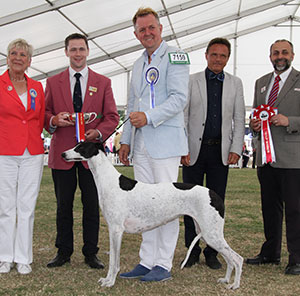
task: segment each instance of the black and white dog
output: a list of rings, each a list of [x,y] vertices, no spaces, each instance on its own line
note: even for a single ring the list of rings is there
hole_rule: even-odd
[[[120,174],[106,157],[102,144],[89,142],[82,142],[75,147],[63,153],[62,157],[67,161],[87,161],[94,178],[97,187],[100,207],[109,229],[110,247],[109,268],[107,276],[98,280],[102,285],[109,287],[114,285],[116,277],[120,269],[120,251],[123,232],[134,233],[146,231],[167,223],[182,215],[189,215],[194,219],[197,235],[190,247],[181,268],[183,268],[196,241],[201,238],[209,245],[220,253],[227,263],[226,276],[217,281],[224,283],[229,283],[233,267],[235,271],[234,282],[228,288],[235,289],[239,287],[242,270],[243,258],[231,249],[225,240],[223,235],[224,221],[224,204],[220,197],[212,191],[202,186],[180,183],[145,184],[128,178]]]

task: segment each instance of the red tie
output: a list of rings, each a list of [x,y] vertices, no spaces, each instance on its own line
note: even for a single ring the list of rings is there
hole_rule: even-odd
[[[279,87],[279,82],[281,79],[279,75],[276,76],[276,77],[270,93],[268,100],[268,105],[272,107],[274,105],[278,95]]]

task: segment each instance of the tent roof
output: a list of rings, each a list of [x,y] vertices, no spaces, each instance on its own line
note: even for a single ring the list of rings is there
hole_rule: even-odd
[[[119,85],[125,89],[125,94],[118,94],[126,98],[127,73],[131,70],[134,62],[143,49],[134,35],[131,19],[138,8],[142,6],[150,6],[158,12],[163,26],[163,37],[169,44],[174,45],[190,53],[192,59],[191,72],[203,70],[205,63],[198,63],[195,53],[202,53],[210,39],[218,36],[228,38],[236,51],[240,47],[246,49],[252,47],[254,39],[249,38],[247,42],[242,38],[262,30],[280,28],[275,39],[285,38],[290,40],[292,29],[297,27],[300,19],[299,1],[275,0],[157,0],[148,1],[134,0],[126,0],[122,1],[112,0],[10,0],[1,4],[0,17],[0,74],[6,69],[6,49],[9,42],[20,37],[25,39],[34,46],[35,50],[31,66],[28,75],[40,81],[61,71],[67,67],[69,62],[64,53],[64,40],[67,35],[76,32],[85,34],[89,40],[90,52],[88,63],[92,69],[113,79],[113,86]],[[234,55],[226,71],[242,75],[243,61],[238,56],[244,57],[238,50],[238,55]],[[265,40],[256,40],[254,45],[258,46],[260,42]],[[117,102],[120,105],[124,104],[124,98]],[[266,49],[272,43],[266,42]],[[265,66],[270,63],[264,59]],[[269,53],[264,52],[264,58]],[[239,39],[241,43],[234,43]],[[265,38],[268,40],[269,32]]]

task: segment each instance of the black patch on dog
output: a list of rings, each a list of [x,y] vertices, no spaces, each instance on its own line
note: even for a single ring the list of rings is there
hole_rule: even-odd
[[[173,183],[173,184],[177,189],[184,190],[189,190],[193,188],[193,187],[197,185],[193,184],[183,183]]]
[[[81,155],[87,159],[98,154],[100,149],[101,150],[104,152],[103,144],[102,143],[88,142],[81,142],[83,143],[79,143],[75,148],[74,151],[79,153]]]
[[[224,208],[224,203],[221,197],[216,193],[212,190],[209,190],[209,195],[211,199],[211,201],[210,205],[216,209],[219,213],[222,218],[224,218],[225,209]]]
[[[122,190],[129,191],[133,189],[137,183],[137,181],[135,180],[133,180],[123,175],[122,174],[119,178],[119,185]]]

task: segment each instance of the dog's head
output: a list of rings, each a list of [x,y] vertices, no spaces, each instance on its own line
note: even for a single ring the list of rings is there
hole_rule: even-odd
[[[86,142],[82,142],[78,144],[73,148],[68,150],[62,153],[62,158],[63,156],[64,160],[69,162],[72,161],[88,161],[91,157],[95,156],[99,153],[99,149],[100,150],[104,152],[104,148],[102,143]]]

